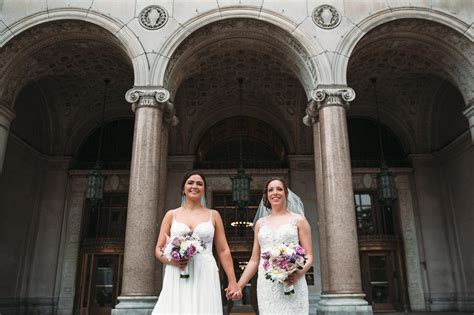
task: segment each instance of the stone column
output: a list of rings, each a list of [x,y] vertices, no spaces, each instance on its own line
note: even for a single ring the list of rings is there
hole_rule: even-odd
[[[119,302],[112,314],[149,314],[156,302],[154,273],[155,267],[155,261],[154,252],[157,233],[156,229],[158,205],[160,188],[159,174],[162,145],[162,137],[163,119],[172,108],[172,104],[168,102],[170,94],[166,89],[158,87],[148,87],[144,88],[135,88],[128,91],[125,96],[128,102],[132,103],[132,109],[135,113],[135,122],[130,175],[129,198],[127,216],[123,272],[123,280],[121,296],[118,298]]]
[[[178,120],[174,115],[174,107],[169,107],[172,110],[167,112],[164,118],[164,122],[162,126],[161,141],[161,154],[158,172],[159,184],[158,204],[157,215],[156,234],[158,235],[162,220],[166,211],[166,191],[168,174],[167,174],[169,139],[169,131],[172,126],[176,126],[178,124]],[[155,260],[155,293],[157,294],[162,290],[163,265],[158,260]],[[170,102],[171,106],[174,105]]]
[[[6,152],[7,141],[8,141],[9,130],[11,122],[15,117],[14,111],[6,106],[2,105],[0,105],[0,175],[1,175]]]
[[[319,197],[322,191],[323,218],[321,224],[325,224],[325,235],[321,235],[325,242],[325,258],[321,258],[322,266],[327,274],[322,276],[323,290],[319,304],[318,314],[335,314],[372,313],[372,309],[364,299],[362,288],[353,192],[346,114],[350,102],[356,97],[352,89],[325,88],[314,91],[312,96],[315,101],[309,103],[306,111],[307,115],[304,119],[305,124],[313,126],[315,149],[321,152],[315,152],[315,158],[316,172],[320,169],[322,175],[317,175],[316,180],[322,181],[319,185]],[[319,127],[317,122],[319,117]]]
[[[468,118],[471,135],[472,140],[474,143],[474,105],[472,105],[467,108],[467,109],[463,111],[463,114]]]

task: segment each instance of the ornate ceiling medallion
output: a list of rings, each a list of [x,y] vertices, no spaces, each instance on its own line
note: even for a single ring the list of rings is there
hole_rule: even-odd
[[[318,26],[324,29],[332,29],[338,26],[341,21],[341,17],[339,13],[333,6],[329,5],[321,5],[314,9],[312,14],[313,22]]]
[[[143,27],[147,29],[154,30],[158,29],[162,27],[167,23],[168,19],[168,15],[167,11],[163,8],[155,5],[150,5],[152,6],[145,7],[140,13],[138,18],[140,23]]]

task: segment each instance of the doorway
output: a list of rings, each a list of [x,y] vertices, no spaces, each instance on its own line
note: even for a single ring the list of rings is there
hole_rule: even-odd
[[[76,296],[75,311],[82,315],[110,315],[117,302],[117,298],[121,293],[125,230],[128,198],[128,193],[105,193],[102,202],[96,207],[86,206],[81,245],[78,286],[76,290]]]

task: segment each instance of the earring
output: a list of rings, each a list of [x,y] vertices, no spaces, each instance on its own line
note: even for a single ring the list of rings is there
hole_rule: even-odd
[[[181,198],[181,206],[184,207],[185,206],[186,198],[184,194],[183,194]]]

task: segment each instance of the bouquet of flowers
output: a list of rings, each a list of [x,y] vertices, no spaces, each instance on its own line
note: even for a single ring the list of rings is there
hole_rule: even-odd
[[[283,284],[284,288],[284,295],[290,295],[295,293],[293,285],[287,285],[285,282],[288,276],[297,270],[303,268],[307,260],[304,248],[299,245],[294,243],[288,244],[283,243],[283,244],[262,253],[263,265],[265,272],[265,278],[274,282],[276,281]]]
[[[162,250],[163,255],[169,260],[179,261],[185,259],[189,259],[193,257],[204,250],[206,246],[204,242],[198,236],[191,231],[169,238]],[[180,278],[189,278],[188,265],[186,265],[185,269],[180,271]]]

